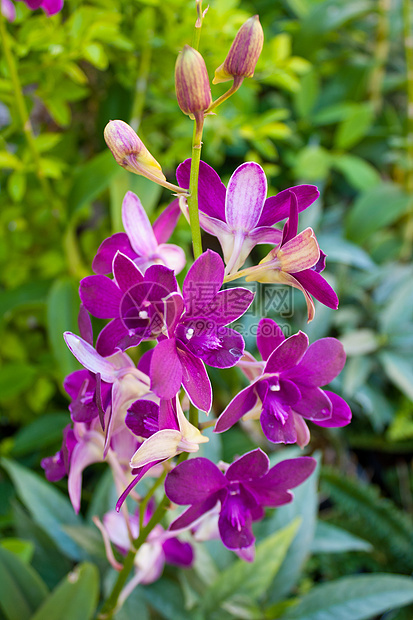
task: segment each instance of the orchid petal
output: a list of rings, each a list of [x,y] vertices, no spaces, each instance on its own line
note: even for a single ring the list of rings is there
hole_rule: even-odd
[[[116,511],[119,512],[124,502],[129,494],[138,483],[144,476],[147,472],[158,464],[163,461],[159,460],[144,466],[140,468],[137,474],[123,492],[119,498],[116,504]]]
[[[319,192],[316,186],[310,185],[299,185],[287,189],[280,192],[275,196],[270,197],[265,201],[261,216],[257,226],[272,225],[288,217],[290,212],[290,192],[293,192],[297,196],[299,212],[301,212],[313,203],[319,197]]]
[[[102,242],[92,262],[92,269],[96,274],[105,275],[112,273],[112,267],[113,259],[118,251],[132,259],[132,260],[136,258],[136,253],[133,249],[126,233],[120,232],[122,233],[116,233]]]
[[[310,345],[308,349],[298,365],[290,370],[286,376],[301,384],[313,387],[320,387],[328,384],[340,373],[344,366],[346,357],[343,345],[340,341],[331,337],[320,339]]]
[[[114,319],[101,330],[96,342],[96,349],[99,354],[104,357],[110,356],[116,353],[117,350],[124,350],[133,346],[137,346],[142,341],[142,337],[138,334],[130,334],[123,322],[122,319]]]
[[[93,331],[90,316],[83,304],[80,305],[78,316],[78,324],[80,335],[83,339],[93,346]]]
[[[179,464],[170,472],[169,472],[165,481],[165,493],[170,500],[178,505],[197,504],[206,500],[211,496],[227,486],[227,481],[224,475],[213,462],[203,457],[192,458]]]
[[[176,226],[181,213],[179,206],[179,199],[176,198],[164,209],[155,221],[153,225],[153,232],[156,238],[158,244],[165,244],[171,236]]]
[[[292,274],[299,283],[312,295],[323,304],[330,308],[334,309],[338,309],[339,301],[337,295],[333,289],[323,277],[316,270],[310,269],[305,269],[305,270]]]
[[[144,277],[139,269],[133,261],[125,255],[119,252],[117,252],[113,260],[113,266],[112,270],[117,284],[123,293],[127,293],[130,289],[139,284],[144,280]],[[119,311],[117,315],[119,315]]]
[[[186,528],[194,523],[204,516],[204,514],[211,511],[216,505],[219,499],[219,492],[207,496],[205,500],[194,504],[191,506],[176,519],[170,526],[170,530],[173,531]],[[168,492],[165,490],[165,491],[169,498]],[[191,459],[189,462],[197,459]]]
[[[198,194],[199,206],[200,211],[212,217],[225,221],[225,199],[226,189],[216,172],[205,162],[201,161],[199,169]],[[180,187],[189,187],[191,159],[188,159],[178,166],[176,176]]]
[[[159,342],[155,348],[152,355],[150,367],[151,387],[155,394],[161,398],[168,399],[173,398],[179,390],[182,382],[182,366],[180,358],[177,352],[175,339],[170,339]]]
[[[193,264],[189,270],[183,284],[183,295],[188,317],[194,316],[198,316],[198,310],[206,306],[213,301],[215,297],[222,285],[224,277],[224,265],[220,256],[208,248]]]
[[[125,195],[122,205],[122,222],[129,239],[132,247],[139,256],[149,256],[156,252],[158,244],[148,217],[137,195],[129,190]]]
[[[257,337],[257,347],[263,360],[267,361],[270,356],[275,350],[285,339],[285,337],[281,329],[276,322],[268,318],[262,318],[258,324]]]
[[[297,235],[298,229],[298,202],[296,194],[290,190],[290,207],[288,220],[284,226],[283,232],[282,245],[293,239]]]
[[[230,229],[234,232],[240,230],[247,232],[254,229],[259,220],[266,196],[267,190],[267,183],[265,174],[261,166],[253,162],[246,162],[237,168],[230,179],[227,190],[225,204],[225,219]]]
[[[226,472],[226,478],[230,481],[246,481],[261,477],[269,471],[270,462],[268,456],[259,448],[258,448],[247,453],[232,463],[228,468]]]
[[[143,442],[133,456],[131,457],[130,464],[131,468],[139,468],[154,462],[166,460],[175,456],[178,454],[178,446],[181,440],[181,431],[170,429],[165,429],[157,432]]]
[[[297,435],[297,444],[301,447],[299,448],[304,448],[310,441],[310,432],[304,418],[300,415],[293,411],[292,414],[294,422]]]
[[[184,267],[186,263],[186,258],[184,250],[180,247],[176,245],[172,244],[162,244],[158,246],[157,253],[161,259],[165,266],[171,269],[177,274],[181,272]]]
[[[324,420],[313,420],[313,422],[319,426],[328,428],[335,427],[342,427],[347,425],[350,423],[352,415],[350,408],[344,399],[332,392],[326,390],[325,393],[331,402],[333,408],[331,417]]]
[[[188,396],[193,405],[199,409],[208,413],[212,404],[212,390],[210,381],[203,362],[192,354],[181,342],[178,347],[177,352],[181,364],[182,380],[183,385]]]
[[[176,538],[169,538],[163,542],[162,546],[165,554],[165,559],[168,564],[184,567],[190,567],[194,560],[194,552],[190,543],[181,541]]]
[[[79,294],[82,302],[86,309],[95,317],[105,319],[119,317],[119,306],[123,295],[115,283],[106,276],[98,275],[84,277],[80,283]]]
[[[70,499],[75,512],[78,513],[80,509],[81,492],[82,484],[82,471],[89,465],[103,460],[103,439],[101,435],[93,432],[93,440],[92,436],[89,441],[84,436],[83,440],[77,443],[73,451],[70,463],[70,468],[68,478],[68,490]]]
[[[312,228],[307,228],[290,240],[277,251],[277,258],[280,264],[280,268],[285,272],[292,273],[299,272],[312,267],[317,263],[320,255],[319,247]]]
[[[223,412],[218,419],[213,432],[220,433],[229,429],[245,415],[254,408],[258,400],[258,397],[256,392],[254,386],[248,386],[236,395]]]
[[[115,381],[117,377],[117,371],[111,362],[99,355],[91,345],[78,336],[70,332],[64,332],[64,338],[66,343],[71,352],[82,365],[93,373],[100,373],[102,380],[111,383]]]
[[[300,384],[301,400],[293,406],[294,410],[305,418],[315,422],[331,419],[332,415],[332,405],[331,401],[324,391],[317,387],[310,387]]]
[[[303,332],[299,331],[298,333],[293,335],[281,343],[273,352],[270,356],[264,369],[264,373],[281,373],[295,367],[303,357],[308,348],[308,336]]]

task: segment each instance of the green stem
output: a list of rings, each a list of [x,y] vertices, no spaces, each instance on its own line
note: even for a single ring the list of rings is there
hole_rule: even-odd
[[[196,407],[191,403],[190,402],[189,415],[189,421],[194,427],[198,428],[199,423],[198,408]]]
[[[235,76],[233,82],[233,83],[229,90],[227,91],[211,104],[204,114],[210,113],[225,101],[237,91],[240,87],[242,83],[244,78],[240,76]]]
[[[139,525],[139,531],[142,531],[145,512],[147,506],[151,498],[155,492],[158,487],[164,482],[167,472],[168,471],[164,471],[162,475],[157,479],[140,504]]]
[[[36,174],[45,194],[46,199],[51,201],[52,197],[52,193],[47,179],[44,175],[42,170],[40,157],[34,137],[33,132],[18,73],[15,60],[10,47],[8,33],[5,27],[5,19],[0,10],[0,36],[6,62],[9,72],[15,99],[17,112],[24,135],[34,163]]]
[[[192,145],[192,154],[190,174],[190,178],[189,195],[187,200],[188,206],[193,248],[195,261],[202,253],[202,245],[200,225],[199,221],[198,198],[198,188],[199,170],[201,154],[203,125],[204,119],[203,113],[199,113],[195,120]]]

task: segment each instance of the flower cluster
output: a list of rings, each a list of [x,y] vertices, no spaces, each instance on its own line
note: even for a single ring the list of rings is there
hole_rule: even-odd
[[[229,282],[245,277],[247,281],[288,284],[304,293],[310,322],[316,313],[313,298],[331,308],[338,308],[338,297],[322,275],[326,258],[311,227],[298,232],[299,213],[311,206],[320,193],[314,185],[298,185],[267,198],[267,181],[261,165],[249,161],[236,168],[226,188],[216,172],[198,157],[184,161],[177,169],[177,186],[167,181],[159,164],[132,129],[122,121],[111,121],[105,129],[105,139],[117,162],[128,170],[144,176],[175,192],[177,196],[152,225],[137,195],[127,192],[122,205],[123,230],[103,241],[92,263],[94,274],[80,281],[79,333],[65,332],[66,345],[84,368],[69,375],[63,384],[71,400],[69,407],[72,424],[65,429],[61,451],[42,461],[48,479],[55,481],[68,474],[69,493],[74,509],[80,511],[83,470],[92,463],[104,461],[110,466],[118,494],[116,509],[95,522],[102,534],[108,558],[113,567],[121,571],[123,566],[115,557],[112,544],[120,555],[136,548],[135,574],[120,596],[124,599],[137,583],[149,583],[159,577],[165,561],[188,567],[193,561],[193,548],[175,537],[185,530],[197,530],[209,519],[209,531],[220,537],[224,545],[249,562],[254,556],[253,523],[264,518],[266,507],[275,508],[293,500],[291,490],[305,481],[315,469],[315,460],[307,455],[283,461],[272,467],[266,454],[259,447],[227,464],[192,455],[209,439],[202,431],[215,423],[215,433],[224,433],[242,419],[260,420],[264,442],[307,445],[311,436],[306,420],[323,427],[339,427],[350,423],[351,413],[343,398],[323,388],[339,375],[345,362],[344,348],[335,338],[324,338],[311,344],[303,331],[286,338],[272,317],[260,318],[257,334],[257,346],[262,362],[246,351],[243,336],[230,325],[246,312],[255,298],[251,291],[241,286],[227,287]],[[216,70],[214,82],[234,81],[229,93],[213,103],[205,63],[200,53],[186,45],[176,64],[176,93],[181,110],[196,120],[193,153],[199,148],[204,116],[240,86],[243,79],[253,75],[264,37],[257,15],[242,26],[223,64]],[[187,264],[183,249],[169,241],[181,213],[193,224],[193,196],[201,229],[216,237],[222,249],[223,258],[216,251],[194,249],[195,259],[184,277],[176,278]],[[213,404],[213,390],[207,368],[225,369],[236,366],[244,373],[250,384],[238,393],[212,423],[198,424],[198,410],[209,414]],[[189,507],[165,531],[158,522],[170,503]],[[244,266],[256,244],[268,245],[268,255],[257,265]],[[145,510],[157,487],[165,481],[165,495],[155,512]],[[145,476],[157,479],[144,499],[135,487]],[[94,339],[90,315],[107,322]],[[140,503],[139,515],[130,512],[130,498]]]

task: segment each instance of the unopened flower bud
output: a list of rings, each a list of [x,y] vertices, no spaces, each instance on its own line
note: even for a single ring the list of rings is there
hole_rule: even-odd
[[[179,107],[184,113],[192,116],[205,111],[209,107],[212,102],[209,79],[204,59],[198,51],[187,45],[182,50],[177,59],[175,69],[175,78],[176,94]]]
[[[160,165],[150,153],[133,129],[126,122],[119,120],[109,121],[104,130],[104,138],[115,159],[122,167],[131,172],[150,178],[155,177],[163,181],[165,178]]]
[[[247,20],[240,28],[232,44],[224,63],[216,69],[213,84],[215,84],[228,81],[236,77],[252,77],[254,73],[255,67],[262,49],[264,36],[262,27],[257,14]]]

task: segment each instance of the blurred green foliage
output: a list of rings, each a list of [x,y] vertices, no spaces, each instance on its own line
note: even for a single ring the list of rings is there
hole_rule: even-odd
[[[408,85],[405,45],[413,10],[405,0],[211,0],[201,37],[201,47],[210,75],[223,60],[239,26],[252,14],[259,13],[266,41],[253,80],[246,80],[240,90],[205,123],[203,157],[227,181],[236,166],[248,159],[260,162],[269,177],[269,194],[304,181],[319,185],[321,200],[301,216],[301,228],[311,225],[328,256],[327,276],[340,296],[338,312],[318,305],[315,320],[306,327],[303,301],[296,296],[293,328],[305,328],[311,339],[332,335],[342,339],[349,361],[333,387],[350,402],[355,420],[346,429],[316,429],[313,442],[335,469],[325,471],[321,511],[324,527],[340,526],[341,538],[330,534],[337,547],[317,546],[317,528],[299,543],[304,553],[295,555],[294,579],[287,579],[273,557],[279,598],[257,591],[224,590],[230,582],[215,579],[228,561],[225,548],[205,550],[205,562],[180,578],[180,588],[171,572],[159,584],[136,590],[127,605],[139,602],[143,619],[149,607],[165,618],[186,618],[209,602],[199,594],[206,589],[223,602],[213,618],[321,618],[326,597],[345,607],[339,578],[357,571],[389,571],[411,573],[412,529],[404,513],[413,514],[412,454],[413,444],[413,264],[413,198],[412,87]],[[42,604],[51,618],[62,602],[77,595],[84,619],[91,613],[84,592],[97,592],[97,575],[89,563],[81,565],[77,582],[64,581],[73,560],[93,561],[102,572],[102,549],[99,540],[82,556],[74,552],[90,524],[61,518],[71,508],[58,490],[39,486],[40,505],[47,505],[54,524],[47,526],[27,500],[26,491],[34,485],[18,467],[38,468],[41,458],[55,451],[68,417],[61,379],[78,366],[61,339],[63,330],[76,330],[78,278],[91,273],[90,264],[97,247],[108,234],[121,230],[120,207],[126,189],[137,192],[152,219],[169,202],[169,193],[119,168],[103,144],[103,128],[109,119],[120,118],[132,124],[172,182],[176,165],[189,156],[192,127],[175,103],[174,66],[177,52],[191,40],[195,16],[194,4],[185,0],[66,0],[63,12],[49,19],[17,2],[17,20],[6,27],[33,128],[34,148],[26,140],[5,57],[0,57],[0,315],[0,361],[1,453],[22,463],[4,466],[9,475],[0,477],[0,491],[6,500],[0,508],[0,525],[4,534],[33,542],[34,548],[25,546],[0,547],[0,574],[8,573],[22,599],[21,617],[42,617]],[[366,615],[342,615],[350,619],[370,617],[394,606],[388,592],[408,590],[407,583],[382,582],[364,585],[383,595]],[[242,381],[233,369],[216,380],[215,407],[218,414]],[[225,458],[250,447],[250,438],[238,428],[228,433]],[[98,467],[86,476],[86,504],[96,484],[103,484]],[[190,251],[190,234],[183,221],[172,238]],[[311,581],[337,578],[335,591],[310,590]],[[296,517],[308,518],[298,498],[282,524],[286,526]],[[281,537],[282,508],[267,522]],[[291,609],[282,598],[291,591],[303,599]],[[5,602],[0,617],[15,617]],[[225,91],[225,84],[213,87],[214,99]],[[252,259],[261,259],[267,251],[257,248]],[[295,543],[287,535],[282,539],[286,549]],[[307,566],[304,561],[313,547],[315,555]],[[61,568],[54,574],[47,559]],[[45,604],[48,591],[61,583]],[[312,489],[313,511],[318,501]],[[314,607],[314,616],[301,611]]]

